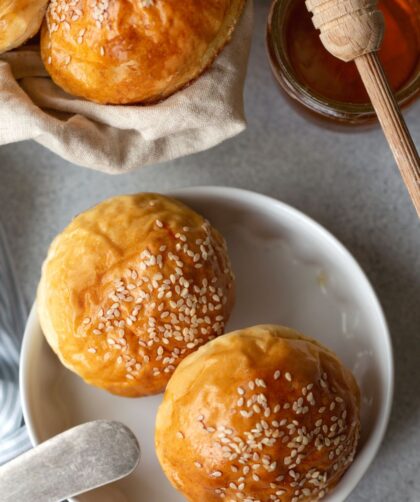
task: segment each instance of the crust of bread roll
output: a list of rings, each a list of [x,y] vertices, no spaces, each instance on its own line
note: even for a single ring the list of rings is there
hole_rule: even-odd
[[[0,4],[0,54],[20,46],[27,40],[36,34],[40,27],[48,4],[48,0],[3,0]]]
[[[37,297],[37,306],[42,329],[51,347],[66,367],[80,375],[87,382],[122,396],[142,396],[161,392],[180,361],[202,344],[223,333],[234,302],[234,281],[224,239],[202,216],[178,201],[161,195],[148,193],[135,195],[114,197],[79,215],[69,225],[52,243],[43,266]]]
[[[336,484],[353,460],[359,436],[360,422],[359,418],[360,394],[355,379],[332,352],[316,341],[285,327],[270,325],[261,325],[227,334],[210,342],[188,357],[180,364],[169,382],[157,416],[155,441],[158,458],[169,480],[191,502],[210,502],[222,500],[299,502],[319,500]]]
[[[245,0],[135,0],[51,0],[42,32],[41,43],[41,54],[46,68],[56,83],[67,92],[100,103],[116,104],[156,102],[167,97],[197,78],[211,63],[229,40],[242,11]]]

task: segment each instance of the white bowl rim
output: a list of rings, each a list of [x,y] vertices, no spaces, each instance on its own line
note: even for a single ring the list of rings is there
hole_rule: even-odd
[[[269,196],[241,188],[212,185],[204,186],[194,186],[162,191],[161,193],[174,197],[180,197],[190,195],[217,196],[244,201],[245,199],[262,206],[271,205],[276,207],[293,219],[298,220],[316,229],[319,234],[339,253],[345,256],[357,271],[377,310],[378,321],[384,334],[386,361],[388,381],[384,399],[379,412],[376,426],[356,458],[359,460],[357,472],[351,471],[351,479],[347,479],[346,487],[341,485],[340,489],[343,501],[349,496],[366,473],[377,454],[385,435],[391,414],[394,390],[394,361],[392,343],[390,333],[383,310],[373,287],[359,263],[341,242],[323,226],[299,210],[281,201]],[[28,377],[26,363],[29,359],[31,336],[37,323],[36,303],[34,301],[25,329],[21,349],[19,375],[20,396],[23,414],[29,437],[34,446],[39,445],[39,440],[34,429],[28,396]],[[342,484],[342,479],[334,491]]]

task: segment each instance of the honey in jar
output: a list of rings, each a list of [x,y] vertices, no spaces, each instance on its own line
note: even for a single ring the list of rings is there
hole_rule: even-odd
[[[276,0],[273,4],[269,20],[267,37],[268,47],[273,70],[284,90],[293,98],[316,113],[343,122],[356,123],[375,116],[354,62],[346,63],[331,55],[323,46],[319,38],[319,32],[312,26],[311,15],[307,10],[303,0]],[[410,101],[420,93],[420,0],[378,0],[378,6],[384,15],[385,29],[383,41],[379,52],[379,56],[391,86],[401,105]]]

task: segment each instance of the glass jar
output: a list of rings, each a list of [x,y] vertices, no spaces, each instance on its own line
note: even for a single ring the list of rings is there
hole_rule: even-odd
[[[301,2],[305,0],[274,0],[270,10],[267,27],[267,48],[273,73],[282,90],[286,93],[295,109],[300,112],[307,112],[305,114],[325,126],[348,125],[368,125],[376,122],[376,115],[371,104],[367,102],[349,102],[326,97],[309,85],[296,70],[289,52],[289,45],[290,29],[294,28],[291,16],[292,8],[296,8],[296,2]],[[411,74],[397,89],[396,94],[397,101],[401,107],[405,107],[416,99],[420,93],[420,5],[417,0],[386,0],[390,7],[406,10],[400,11],[412,21],[412,36],[409,41],[416,63]],[[392,68],[398,68],[399,62],[395,60],[392,64]],[[338,61],[338,64],[354,65],[354,62],[342,63]],[[392,44],[392,40],[387,40],[388,47]],[[407,29],[406,24],[399,29]],[[302,10],[301,16],[306,15]]]

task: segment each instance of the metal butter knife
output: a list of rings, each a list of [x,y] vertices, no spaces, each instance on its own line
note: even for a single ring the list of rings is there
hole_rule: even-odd
[[[0,498],[2,502],[34,501],[39,502],[56,502],[85,492],[125,477],[132,472],[138,463],[140,456],[140,447],[133,433],[124,425],[116,421],[97,420],[70,429],[50,439],[6,464],[0,468]]]

